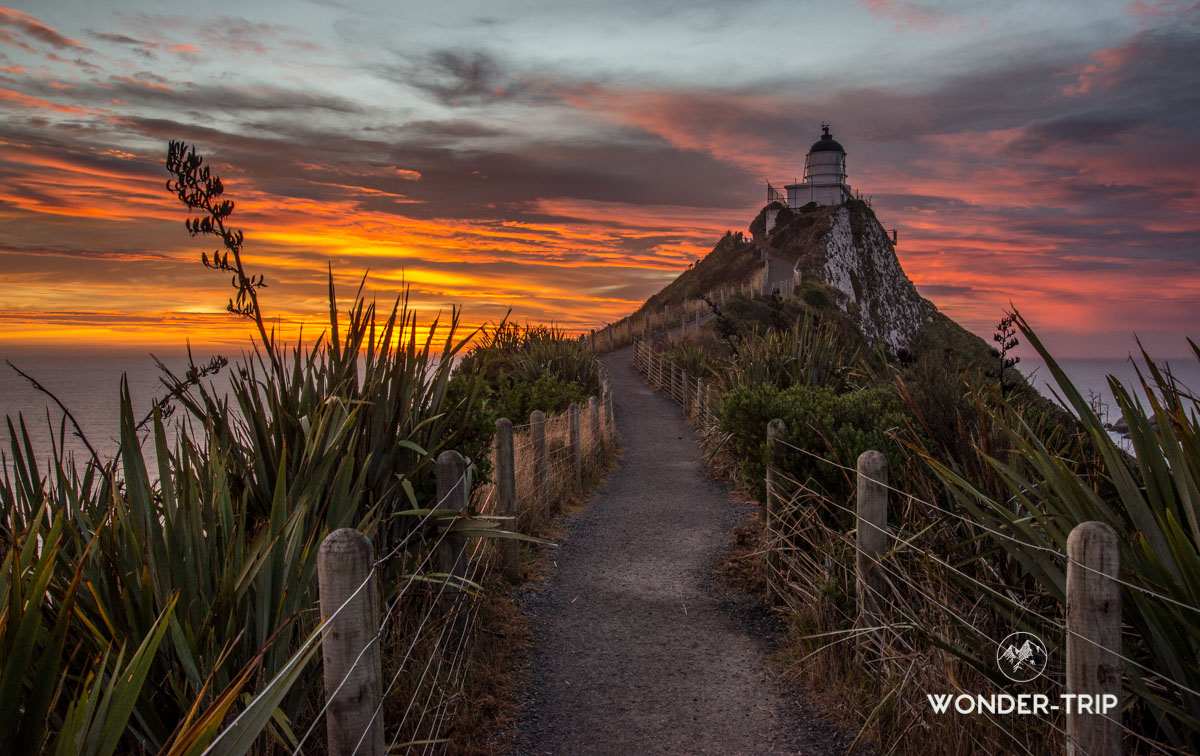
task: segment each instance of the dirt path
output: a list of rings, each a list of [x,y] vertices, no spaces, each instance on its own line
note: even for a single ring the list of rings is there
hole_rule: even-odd
[[[524,596],[534,632],[523,721],[519,725],[516,752],[524,755],[645,754],[817,754],[841,752],[833,744],[847,742],[818,722],[807,705],[769,676],[764,609],[752,598],[721,588],[713,577],[744,509],[732,503],[728,488],[706,475],[698,443],[677,405],[650,390],[632,368],[630,348],[603,358],[612,373],[614,409],[625,457],[587,508],[567,523],[567,534],[544,589]]]

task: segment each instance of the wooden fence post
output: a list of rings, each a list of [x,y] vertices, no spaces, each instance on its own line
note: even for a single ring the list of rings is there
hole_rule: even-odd
[[[466,595],[461,587],[467,571],[466,539],[445,537],[437,547],[436,562],[437,571],[448,576],[449,581],[442,592],[442,604],[445,610],[455,612],[455,624],[465,621],[465,614],[459,611],[461,599]],[[467,463],[465,458],[455,450],[446,450],[437,456],[435,471],[438,509],[450,509],[462,512],[467,509],[469,488],[466,478]]]
[[[571,403],[568,408],[568,437],[569,451],[572,463],[574,484],[578,488],[582,483],[582,452],[580,442],[579,409],[575,403]]]
[[[859,455],[857,462],[856,576],[859,625],[877,625],[884,621],[882,595],[884,588],[884,575],[877,562],[887,549],[888,466],[886,456],[879,451],[869,450]]]
[[[603,455],[603,441],[600,423],[600,404],[598,399],[594,394],[588,398],[588,407],[591,442],[590,456],[592,462],[598,464]]]
[[[1119,576],[1120,560],[1119,537],[1108,524],[1093,521],[1079,524],[1069,534],[1067,545],[1068,563],[1066,581],[1066,687],[1069,694],[1084,694],[1092,697],[1092,712],[1099,710],[1105,713],[1080,713],[1077,697],[1067,716],[1067,756],[1122,756],[1122,735],[1120,703],[1122,692],[1122,662],[1120,657],[1121,599],[1120,585],[1113,579]]]
[[[778,439],[786,435],[786,424],[781,418],[774,418],[767,424],[768,463],[766,467],[765,524],[767,532],[767,546],[766,559],[768,574],[768,584],[774,587],[780,567],[778,551],[776,547],[774,529],[778,526],[780,495],[776,481],[775,467],[778,449]]]
[[[324,684],[328,707],[326,713],[327,749],[330,756],[349,756],[355,752],[372,756],[384,756],[382,713],[375,715],[382,698],[379,638],[378,595],[372,545],[366,536],[350,527],[331,532],[321,544],[318,554],[318,578],[321,615],[328,620],[323,631],[322,647]]]
[[[607,438],[606,450],[611,448],[613,444],[615,436],[615,417],[613,407],[611,385],[606,385],[604,395],[604,412],[606,424]]]
[[[686,420],[689,415],[689,382],[687,370],[681,368],[680,391],[680,401],[684,414]]]
[[[670,330],[669,320],[670,316],[670,310],[669,305],[664,305],[663,310],[663,330]]]
[[[534,410],[530,415],[531,436],[533,453],[533,484],[535,491],[536,501],[542,513],[546,512],[550,502],[549,497],[547,474],[547,451],[545,433],[545,413],[540,410]]]
[[[503,527],[512,530],[517,530],[515,502],[515,473],[513,435],[513,427],[511,421],[506,418],[498,418],[495,423],[496,429],[493,448],[493,460],[496,475],[497,509],[499,515],[511,518]],[[500,538],[498,544],[504,576],[511,582],[518,582],[520,577],[519,553],[517,540],[510,538]]]

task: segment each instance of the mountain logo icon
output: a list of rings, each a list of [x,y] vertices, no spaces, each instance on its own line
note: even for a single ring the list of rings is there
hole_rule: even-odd
[[[1029,682],[1040,676],[1044,671],[1048,658],[1046,646],[1035,634],[1018,631],[1010,634],[998,644],[996,655],[997,664],[1003,675],[1016,682]]]

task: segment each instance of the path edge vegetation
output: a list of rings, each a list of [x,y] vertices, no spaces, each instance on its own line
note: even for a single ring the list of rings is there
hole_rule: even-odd
[[[164,394],[139,420],[124,379],[120,388],[120,443],[115,458],[78,461],[62,449],[68,431],[86,441],[86,431],[65,411],[49,461],[31,442],[24,417],[6,418],[8,440],[0,489],[0,549],[0,732],[9,733],[13,753],[290,753],[320,708],[319,635],[315,581],[316,551],[326,533],[345,526],[367,533],[378,555],[405,544],[382,569],[384,586],[420,567],[438,534],[457,523],[422,516],[434,490],[433,459],[452,448],[476,461],[475,487],[489,486],[487,462],[496,407],[518,393],[524,405],[557,412],[563,399],[600,393],[594,355],[563,331],[500,322],[491,328],[463,329],[458,308],[422,327],[404,289],[388,309],[380,309],[364,294],[365,276],[348,310],[339,303],[330,268],[328,328],[314,340],[289,343],[270,325],[259,300],[269,281],[247,268],[244,232],[228,225],[234,210],[221,182],[193,147],[173,141],[167,150],[168,188],[188,209],[187,232],[222,245],[202,266],[231,276],[233,291],[226,308],[232,316],[252,320],[255,337],[239,361],[215,357],[175,374],[159,363]],[[516,363],[550,365],[533,375],[456,368],[455,363],[482,362],[480,347],[503,339]],[[236,715],[239,726],[213,748],[211,744]],[[216,390],[209,378],[228,375],[229,391]],[[463,519],[481,523],[494,518],[472,510]]]
[[[894,625],[891,664],[867,664],[845,621],[854,614],[853,550],[841,547],[853,525],[840,510],[852,501],[854,460],[865,449],[879,449],[889,458],[893,486],[984,526],[975,528],[893,496],[896,537],[920,538],[971,578],[1022,596],[1016,605],[924,567],[902,548],[887,556],[894,567],[926,572],[914,582],[998,637],[1013,629],[1038,630],[1051,645],[1051,657],[1063,663],[1063,639],[1032,621],[1037,615],[1060,621],[1064,610],[1064,567],[1037,550],[986,531],[1015,535],[1020,541],[1063,552],[1072,525],[1091,520],[1106,522],[1120,535],[1125,622],[1126,688],[1122,709],[1127,752],[1192,752],[1200,748],[1200,699],[1156,676],[1200,691],[1200,535],[1195,511],[1200,504],[1200,398],[1143,350],[1137,360],[1137,387],[1108,379],[1137,456],[1126,454],[1107,432],[1103,406],[1076,389],[1027,321],[1014,310],[1002,322],[1004,344],[1019,334],[1045,361],[1059,400],[1045,400],[995,353],[964,354],[935,339],[894,356],[870,348],[837,313],[769,297],[734,296],[704,329],[651,339],[688,374],[720,394],[712,421],[699,423],[714,471],[735,481],[762,506],[765,466],[776,465],[790,481],[782,515],[787,535],[768,540],[763,529],[749,555],[763,579],[742,581],[760,586],[789,625],[789,642],[778,658],[784,670],[859,733],[858,742],[890,754],[957,753],[987,748],[1053,752],[1063,747],[1060,735],[1047,725],[1006,717],[1007,732],[978,717],[933,717],[921,690],[945,692],[947,675],[988,694],[997,680],[992,651],[967,630],[950,628],[936,611],[926,615],[933,630]],[[784,584],[766,578],[771,554],[808,554],[815,568],[792,573]],[[767,421],[784,418],[787,442],[843,465],[840,469],[783,447],[771,452],[766,439]],[[785,328],[761,310],[791,307]],[[911,593],[897,602],[910,608],[921,604]],[[1189,339],[1191,357],[1200,361],[1200,349]]]

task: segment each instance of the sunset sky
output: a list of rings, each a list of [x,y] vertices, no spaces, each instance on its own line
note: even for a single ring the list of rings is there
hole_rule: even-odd
[[[1113,356],[1132,349],[1134,332],[1159,356],[1183,355],[1200,313],[1200,6],[1191,2],[705,2],[456,2],[37,2],[0,10],[0,352],[48,343],[117,349],[242,342],[247,331],[224,311],[229,277],[201,268],[199,255],[215,246],[184,231],[185,210],[166,190],[163,163],[168,139],[192,141],[224,177],[253,272],[265,274],[264,308],[287,329],[322,327],[327,262],[347,298],[367,270],[367,289],[389,300],[405,281],[427,316],[459,303],[472,325],[512,311],[518,319],[586,329],[625,315],[709,249],[726,229],[744,229],[765,201],[764,181],[791,182],[824,120],[848,151],[849,183],[872,199],[883,225],[899,229],[899,260],[922,293],[959,322],[984,335],[1012,301],[1061,356]]]

